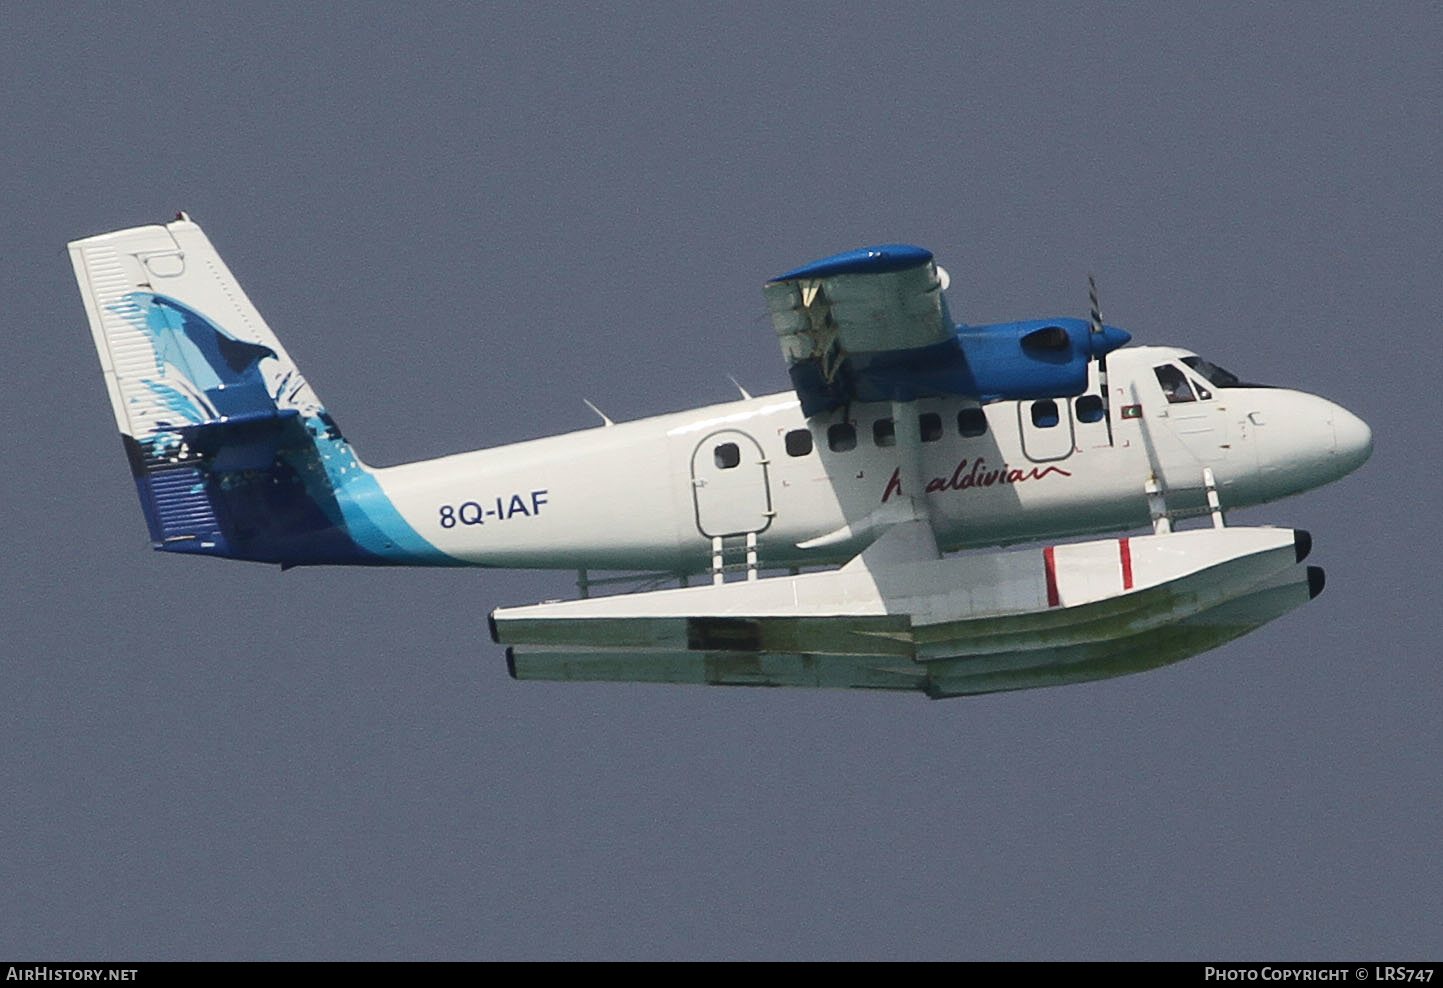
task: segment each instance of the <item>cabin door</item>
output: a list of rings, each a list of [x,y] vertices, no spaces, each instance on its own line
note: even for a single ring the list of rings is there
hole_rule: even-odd
[[[712,434],[703,439],[693,452],[691,479],[694,495],[698,530],[706,537],[712,538],[762,532],[769,526],[774,515],[770,498],[767,460],[759,443],[749,435],[738,430],[724,430]]]

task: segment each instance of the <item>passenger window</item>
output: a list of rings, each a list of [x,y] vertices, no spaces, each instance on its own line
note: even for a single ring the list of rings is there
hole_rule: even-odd
[[[1049,428],[1057,426],[1060,420],[1058,409],[1056,402],[1050,399],[1034,401],[1031,407],[1031,416],[1033,424],[1040,428]]]
[[[1100,395],[1083,395],[1076,400],[1075,407],[1077,419],[1084,423],[1094,423],[1102,420],[1104,416],[1103,404]]]
[[[987,430],[987,421],[984,411],[979,407],[967,407],[960,410],[957,417],[959,433],[964,437],[976,437],[985,434]]]
[[[922,442],[932,442],[939,441],[942,437],[943,431],[941,417],[935,413],[924,413],[919,416],[919,428]]]
[[[813,438],[811,432],[807,429],[798,429],[787,432],[785,436],[785,449],[789,456],[800,457],[808,455],[813,451]]]
[[[879,447],[889,447],[896,444],[894,421],[890,418],[875,420],[873,427],[873,436],[875,445]]]
[[[828,444],[831,451],[836,452],[845,452],[856,448],[856,429],[851,423],[837,423],[828,428]]]
[[[728,442],[717,446],[714,451],[714,462],[719,469],[728,469],[735,468],[740,463],[740,452],[737,444]]]
[[[1179,403],[1192,402],[1196,400],[1192,390],[1183,372],[1175,366],[1170,364],[1155,366],[1155,375],[1169,403]]]

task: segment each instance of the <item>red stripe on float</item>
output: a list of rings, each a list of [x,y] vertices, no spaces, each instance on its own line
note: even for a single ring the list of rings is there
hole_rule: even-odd
[[[1120,563],[1121,567],[1123,587],[1124,590],[1133,589],[1134,583],[1129,538],[1121,538],[1119,542]]]
[[[1056,576],[1054,553],[1054,546],[1048,546],[1043,549],[1048,607],[1059,606],[1060,600]]]

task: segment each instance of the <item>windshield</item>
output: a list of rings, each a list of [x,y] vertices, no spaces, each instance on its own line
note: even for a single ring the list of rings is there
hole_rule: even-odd
[[[1259,385],[1246,385],[1235,375],[1228,371],[1197,356],[1186,356],[1181,358],[1182,362],[1216,387],[1221,388],[1254,387]]]

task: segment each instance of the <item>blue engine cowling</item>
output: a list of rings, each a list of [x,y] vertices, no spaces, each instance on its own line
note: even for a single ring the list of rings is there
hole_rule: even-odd
[[[973,397],[981,402],[1076,396],[1087,389],[1089,362],[1130,342],[1130,334],[1109,325],[1094,334],[1088,322],[1076,319],[1048,319],[982,326],[958,326],[954,340],[923,348],[850,354],[831,383],[823,380],[816,363],[799,363],[790,368],[794,386],[804,398],[804,414],[813,415],[850,402],[892,401],[944,395]]]
[[[1075,319],[1052,319],[974,327],[958,326],[957,336],[964,358],[966,377],[960,381],[968,390],[949,392],[974,395],[983,401],[1075,396],[1086,390],[1089,362],[1130,342],[1130,333],[1107,325],[1095,334],[1087,321]]]

